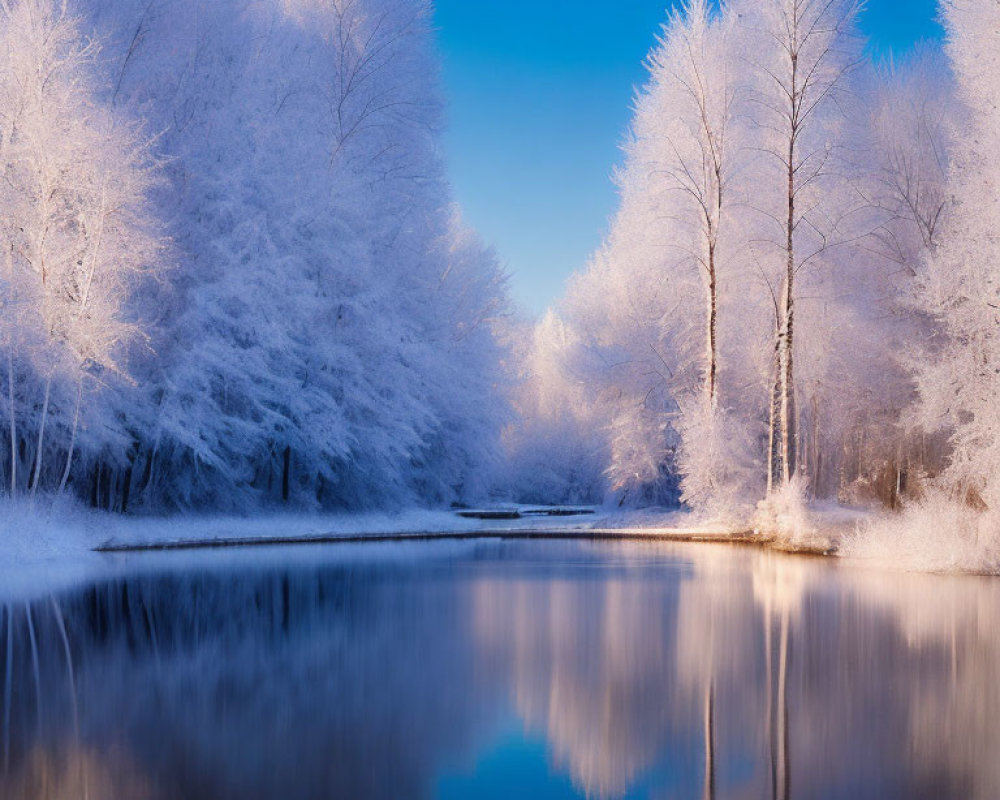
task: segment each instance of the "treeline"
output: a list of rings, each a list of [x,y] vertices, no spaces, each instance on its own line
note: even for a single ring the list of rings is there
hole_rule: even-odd
[[[306,508],[445,501],[481,495],[497,464],[506,404],[498,390],[503,352],[495,328],[506,307],[505,277],[495,257],[456,217],[440,156],[441,105],[437,93],[430,3],[421,0],[4,0],[0,4],[0,411],[4,442],[0,486],[14,496],[69,490],[94,506],[111,509],[232,508],[287,502]]]
[[[67,492],[107,509],[247,508],[270,504],[331,508],[478,500],[488,495],[531,501],[685,503],[712,515],[744,518],[763,497],[776,517],[807,497],[886,504],[924,495],[983,511],[999,506],[1000,426],[1000,280],[1000,113],[999,10],[994,0],[947,0],[941,7],[948,34],[944,55],[927,45],[898,63],[874,64],[856,27],[862,4],[848,0],[688,0],[672,13],[648,59],[649,80],[639,93],[618,179],[622,203],[604,244],[545,319],[520,331],[508,322],[505,276],[495,257],[457,218],[440,156],[440,122],[430,0],[0,0],[0,487],[12,496]]]
[[[670,17],[648,60],[649,80],[638,94],[623,166],[617,175],[622,200],[605,243],[534,333],[517,404],[532,420],[510,443],[526,474],[543,469],[550,493],[581,501],[616,492],[619,498],[668,498],[676,490],[688,505],[717,515],[744,515],[767,496],[775,513],[806,496],[890,505],[933,488],[965,503],[993,508],[1000,439],[1000,351],[996,337],[1000,316],[1000,171],[1000,39],[1000,8],[994,0],[949,0],[941,9],[947,29],[946,57],[931,46],[920,46],[903,61],[874,64],[856,27],[863,4],[847,0],[701,0],[686,0]]]

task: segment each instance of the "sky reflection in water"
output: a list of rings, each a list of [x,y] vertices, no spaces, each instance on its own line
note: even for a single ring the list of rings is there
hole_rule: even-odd
[[[195,800],[305,798],[795,798],[994,798],[1000,796],[1000,685],[1000,582],[985,579],[892,574],[843,564],[726,546],[495,542],[359,546],[136,559],[92,587],[3,607],[0,640],[0,797]]]

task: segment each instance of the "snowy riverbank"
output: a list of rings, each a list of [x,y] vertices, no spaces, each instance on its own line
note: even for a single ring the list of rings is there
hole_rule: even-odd
[[[938,572],[997,573],[997,566],[963,530],[960,520],[943,520],[932,536],[920,528],[905,514],[896,516],[830,504],[806,506],[783,532],[755,530],[751,521],[741,524],[715,522],[683,511],[660,509],[624,511],[599,507],[583,509],[586,513],[568,516],[539,513],[537,507],[503,506],[512,518],[470,518],[455,511],[415,509],[393,513],[323,514],[266,513],[253,516],[131,517],[81,509],[68,503],[26,502],[0,504],[0,600],[44,587],[51,589],[85,580],[105,570],[108,560],[138,550],[181,549],[235,545],[332,542],[339,540],[382,540],[446,538],[475,538],[485,536],[558,536],[756,543],[785,551],[836,555],[890,568]]]
[[[620,512],[593,508],[589,514],[574,516],[527,515],[517,519],[480,519],[461,517],[456,511],[415,509],[392,513],[324,514],[265,513],[244,517],[228,515],[205,516],[133,517],[82,509],[68,501],[44,500],[0,501],[0,601],[43,590],[54,591],[106,573],[109,563],[137,557],[135,550],[179,549],[210,546],[322,542],[339,540],[470,537],[495,535],[674,536],[681,538],[728,538],[734,531],[717,531],[690,525],[690,515],[677,511]],[[524,511],[532,507],[504,507]]]

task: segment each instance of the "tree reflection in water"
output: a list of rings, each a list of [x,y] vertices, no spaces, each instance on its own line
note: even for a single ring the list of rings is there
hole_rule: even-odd
[[[475,775],[475,764],[508,730],[511,715],[545,743],[554,779],[567,774],[582,797],[839,798],[991,798],[1000,796],[998,697],[1000,584],[986,579],[891,574],[849,565],[723,546],[488,542],[477,545],[399,545],[392,559],[373,558],[364,545],[314,551],[307,560],[234,563],[209,556],[180,568],[168,559],[76,591],[3,606],[0,621],[2,751],[0,797],[7,798],[401,798],[433,797],[445,774]],[[523,789],[510,774],[510,794]]]

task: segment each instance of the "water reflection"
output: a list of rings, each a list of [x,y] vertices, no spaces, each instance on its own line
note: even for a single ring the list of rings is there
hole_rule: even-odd
[[[986,579],[891,574],[744,548],[539,542],[400,546],[385,560],[363,546],[326,549],[234,563],[209,553],[184,566],[165,558],[77,592],[2,607],[0,626],[1,798],[41,798],[432,798],[461,787],[459,796],[714,798],[992,798],[1000,796],[1000,699],[1000,583]],[[548,768],[527,767],[534,743],[539,743]]]

